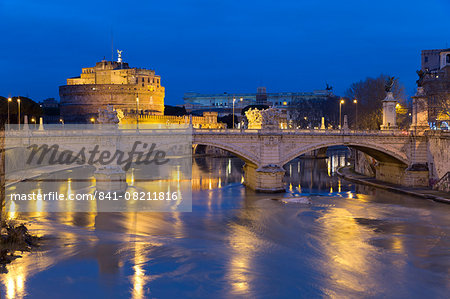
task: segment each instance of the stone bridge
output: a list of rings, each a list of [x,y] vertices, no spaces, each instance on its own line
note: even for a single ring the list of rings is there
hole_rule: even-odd
[[[326,130],[195,130],[194,134],[193,143],[221,148],[234,154],[245,161],[245,184],[255,190],[266,192],[284,191],[283,177],[285,172],[283,166],[290,161],[301,155],[314,150],[325,149],[332,146],[346,146],[355,149],[372,157],[377,161],[376,168],[377,179],[412,186],[428,186],[428,146],[427,137],[423,134],[417,135],[412,132],[404,131],[371,131]]]
[[[283,179],[285,172],[283,166],[294,158],[313,150],[318,150],[341,145],[353,148],[375,159],[376,177],[381,180],[411,186],[427,186],[433,169],[438,179],[448,171],[448,154],[442,155],[442,151],[448,151],[450,136],[433,136],[437,133],[391,130],[376,131],[328,130],[284,130],[278,129],[248,130],[215,130],[193,129],[192,134],[192,144],[212,146],[228,151],[245,161],[245,184],[252,189],[263,192],[280,192],[285,190]],[[25,130],[8,133],[16,139],[17,146],[25,146],[33,144],[48,144],[57,139],[59,144],[66,144],[65,149],[72,149],[80,145],[89,147],[99,143],[99,134],[95,130],[78,132],[78,136],[59,130]],[[148,143],[155,135],[155,130],[119,130],[110,136],[104,147],[112,147],[127,151],[136,139]],[[164,130],[159,130],[159,138],[164,138]]]
[[[375,162],[371,166],[377,179],[384,181],[411,186],[428,186],[430,181],[439,181],[450,171],[450,133],[430,130],[428,124],[428,115],[427,100],[421,87],[413,98],[412,123],[409,130],[405,131],[398,130],[396,123],[395,102],[392,92],[388,92],[383,104],[383,123],[381,130],[371,131],[363,130],[357,131],[349,130],[344,115],[344,127],[338,130],[294,130],[282,129],[278,109],[263,110],[259,117],[249,118],[249,127],[258,125],[259,129],[232,130],[222,129],[192,129],[192,123],[184,125],[188,128],[180,128],[180,139],[174,138],[178,131],[148,129],[140,128],[137,123],[135,129],[113,126],[110,132],[103,130],[102,134],[92,129],[70,132],[67,127],[63,130],[43,130],[42,126],[37,130],[30,130],[27,123],[23,126],[23,130],[7,131],[12,138],[12,146],[22,147],[33,144],[47,144],[54,140],[71,150],[80,146],[91,147],[99,143],[104,148],[129,151],[136,140],[149,143],[157,135],[160,142],[165,143],[169,150],[176,148],[178,140],[185,145],[184,152],[191,152],[192,148],[191,144],[213,146],[230,152],[244,160],[245,184],[252,189],[263,192],[277,192],[285,190],[283,179],[285,172],[283,166],[294,158],[314,150],[322,150],[332,146],[347,146],[373,158]],[[108,181],[108,170],[102,174],[104,180]],[[121,169],[116,168],[114,174],[120,176]],[[321,128],[325,128],[323,120]]]

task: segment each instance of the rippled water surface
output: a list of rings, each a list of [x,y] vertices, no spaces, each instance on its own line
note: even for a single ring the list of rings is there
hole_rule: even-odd
[[[286,166],[287,194],[268,195],[255,193],[242,186],[241,160],[234,158],[195,158],[193,162],[193,213],[45,213],[45,209],[40,212],[10,216],[30,223],[33,233],[46,236],[40,250],[25,254],[7,267],[8,273],[0,275],[2,298],[148,298],[204,297],[208,298],[345,297],[447,298],[450,291],[450,206],[353,184],[339,179],[333,174],[336,167],[347,163],[345,152],[334,152],[331,159],[297,159]],[[71,171],[57,174],[67,179],[58,188],[67,190]]]

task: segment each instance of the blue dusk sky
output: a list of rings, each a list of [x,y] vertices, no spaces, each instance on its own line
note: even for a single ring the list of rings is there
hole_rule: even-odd
[[[75,1],[25,0],[0,0],[0,62],[2,66],[0,76],[0,95],[24,95],[39,101],[50,96],[59,99],[58,87],[65,84],[65,78],[79,75],[82,67],[92,66],[105,57],[111,60],[111,32],[113,32],[114,48],[123,50],[123,58],[130,66],[154,69],[161,77],[166,90],[166,104],[182,104],[183,93],[190,91],[203,93],[242,92],[255,92],[258,86],[266,86],[268,92],[295,91],[306,92],[324,88],[327,81],[340,96],[352,82],[383,73],[398,77],[405,86],[408,95],[412,95],[415,89],[416,71],[420,66],[420,53],[422,49],[445,48],[450,45],[450,24],[448,20],[450,1],[446,0],[376,0],[307,1],[295,0],[221,1],[211,0],[115,1],[79,0]]]

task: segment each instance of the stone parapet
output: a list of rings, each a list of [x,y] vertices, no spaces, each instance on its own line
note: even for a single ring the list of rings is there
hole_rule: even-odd
[[[247,163],[244,166],[244,184],[248,187],[256,191],[261,192],[270,193],[285,192],[285,186],[283,181],[285,170],[281,167],[277,165],[267,165],[259,167],[258,168],[254,165]]]
[[[204,112],[202,116],[193,116],[189,115],[181,116],[159,115],[143,114],[145,115],[138,115],[139,124],[152,124],[171,125],[175,124],[180,125],[187,125],[191,124],[193,128],[200,129],[198,128],[207,129],[226,129],[226,124],[217,121],[217,112]],[[120,124],[136,124],[137,121],[136,114],[125,114],[123,119],[121,119]]]

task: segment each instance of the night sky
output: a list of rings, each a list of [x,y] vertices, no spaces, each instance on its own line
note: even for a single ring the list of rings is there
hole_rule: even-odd
[[[291,91],[310,91],[324,88],[327,81],[340,96],[352,82],[383,73],[399,77],[409,96],[414,92],[416,76],[415,72],[420,66],[420,53],[421,49],[446,48],[450,43],[450,24],[448,20],[450,0],[368,1],[364,0],[280,1],[217,1],[213,0],[159,1],[98,1],[0,0],[0,61],[2,66],[0,76],[0,95],[24,95],[39,101],[48,97],[58,98],[58,86],[65,84],[66,78],[80,75],[82,67],[93,66],[104,57],[111,60],[111,32],[113,32],[114,48],[123,50],[123,58],[130,66],[154,69],[162,78],[162,84],[166,89],[166,104],[182,104],[183,92],[194,91],[203,93],[242,92],[255,92],[258,86],[266,86],[268,92]]]

